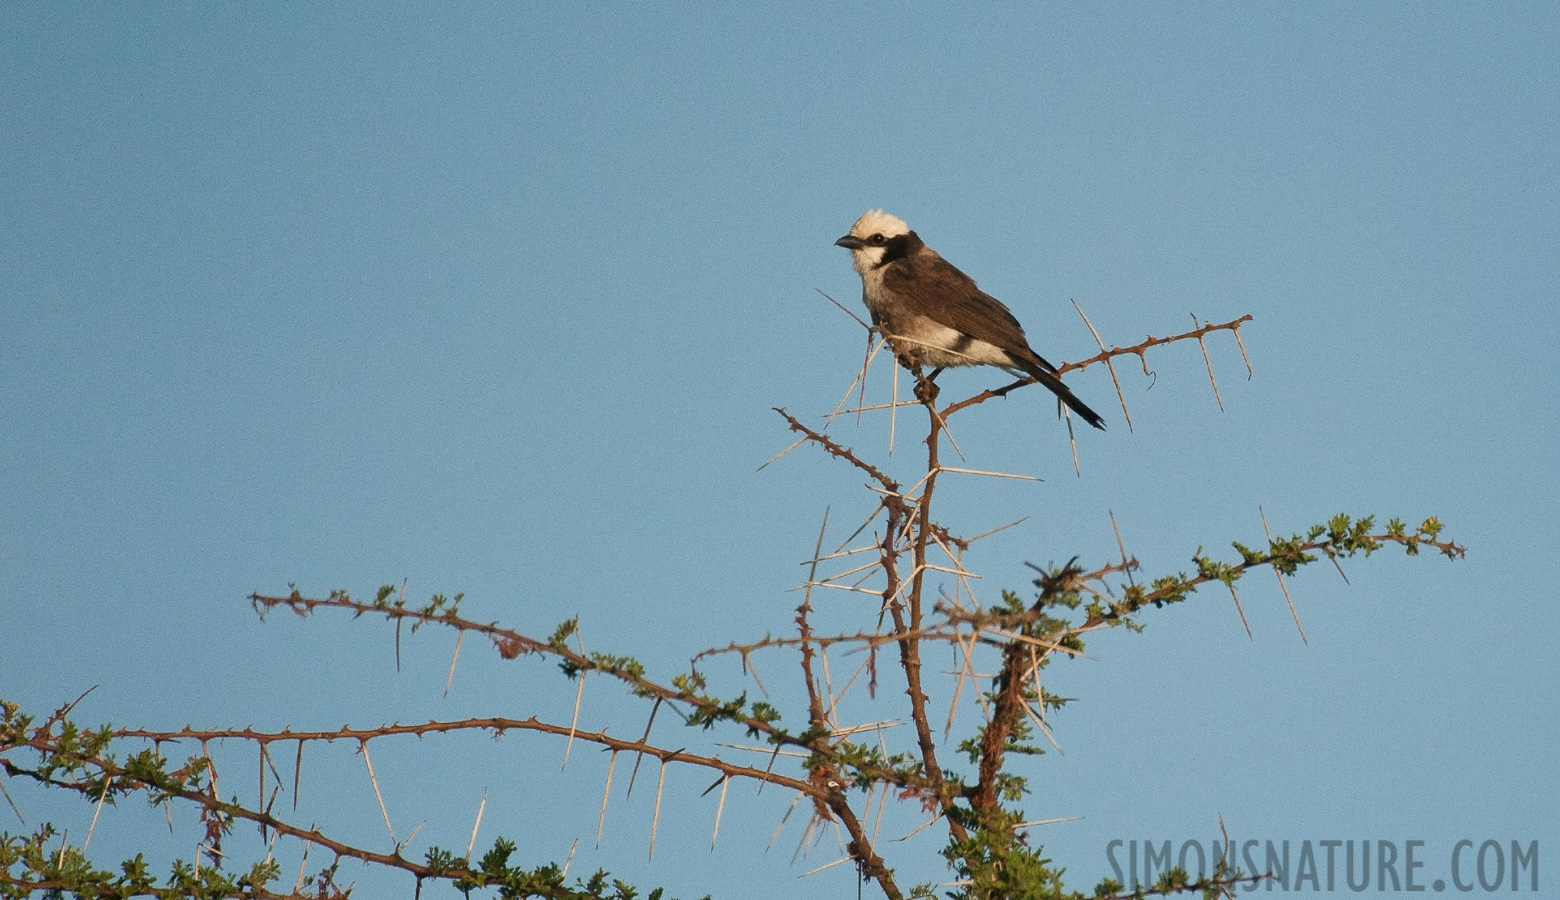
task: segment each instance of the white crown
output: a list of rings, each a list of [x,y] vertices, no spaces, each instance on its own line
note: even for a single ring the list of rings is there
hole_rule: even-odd
[[[881,234],[889,238],[910,232],[909,226],[902,220],[881,210],[869,210],[859,218],[849,231],[851,235],[860,238],[865,238],[875,234]]]

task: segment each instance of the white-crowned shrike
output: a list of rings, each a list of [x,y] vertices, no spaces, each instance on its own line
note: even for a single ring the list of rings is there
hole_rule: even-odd
[[[917,362],[934,367],[933,377],[946,366],[989,365],[1030,375],[1092,426],[1104,430],[1103,419],[1071,392],[1055,373],[1056,369],[1030,347],[1022,327],[1004,304],[979,289],[974,280],[930,249],[902,220],[878,209],[866,212],[836,244],[851,251],[854,267],[863,280],[863,299],[873,321],[900,350],[910,352]]]

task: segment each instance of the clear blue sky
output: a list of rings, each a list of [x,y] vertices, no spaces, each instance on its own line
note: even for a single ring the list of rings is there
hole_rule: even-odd
[[[1111,428],[1079,435],[1080,479],[1047,399],[1030,390],[967,415],[955,431],[972,467],[1039,474],[1045,483],[949,481],[943,518],[967,535],[1028,515],[969,559],[988,591],[1027,587],[1026,560],[1104,562],[1116,552],[1109,511],[1149,576],[1187,568],[1193,550],[1261,540],[1259,505],[1281,533],[1342,512],[1445,520],[1466,561],[1385,555],[1291,581],[1310,643],[1302,644],[1271,578],[1247,582],[1248,639],[1227,596],[1209,592],[1053,671],[1053,689],[1079,700],[1052,721],[1063,750],[1032,765],[1031,818],[1085,817],[1036,832],[1081,890],[1108,874],[1109,840],[1214,838],[1221,815],[1237,838],[1426,840],[1427,883],[1458,839],[1540,840],[1546,874],[1560,846],[1551,538],[1560,522],[1554,396],[1560,380],[1560,9],[1551,4],[1249,4],[938,7],[507,4],[487,6],[30,4],[0,9],[0,695],[43,713],[97,684],[78,717],[121,724],[323,728],[479,715],[562,714],[574,693],[549,664],[505,663],[468,641],[451,696],[441,696],[454,636],[426,631],[405,642],[397,674],[387,625],[343,618],[255,621],[250,591],[356,592],[407,579],[411,597],[464,590],[470,615],[538,633],[577,613],[592,649],[637,653],[667,679],[701,648],[787,630],[822,509],[859,520],[872,504],[854,473],[804,451],[754,471],[791,440],[771,406],[815,418],[832,407],[860,360],[861,330],[816,292],[858,304],[860,282],[833,241],[868,207],[888,208],[1015,310],[1040,353],[1058,362],[1094,352],[1071,299],[1115,345],[1250,313],[1251,381],[1227,337],[1209,342],[1225,407],[1216,405],[1195,346],[1152,355],[1153,379],[1121,367],[1136,430],[1128,431],[1102,371],[1069,378]],[[399,834],[462,850],[482,791],[491,791],[481,839],[515,836],[531,864],[577,851],[574,872],[598,867],[685,896],[853,895],[848,866],[798,882],[794,876],[839,856],[831,838],[793,865],[801,812],[764,855],[788,797],[729,800],[718,851],[707,851],[713,803],[704,773],[671,772],[655,860],[646,862],[650,789],[614,804],[601,850],[592,848],[604,760],[580,748],[561,779],[557,742],[514,736],[373,747]],[[344,746],[310,761],[300,815],[381,850],[388,844],[361,762]],[[187,821],[171,840],[159,812],[106,813],[93,844],[107,855],[155,839],[186,855],[198,837]],[[644,712],[601,684],[587,692],[586,723],[637,735]],[[904,882],[947,879],[926,833],[888,852]],[[87,811],[21,790],[30,824],[49,817],[84,834]],[[834,426],[841,439],[881,457],[887,434],[874,420]],[[254,796],[249,750],[230,762],[232,790]],[[956,371],[943,384],[974,392],[995,376]],[[773,689],[795,671],[776,656],[760,670]],[[714,664],[717,690],[740,691],[735,665]],[[917,461],[902,418],[895,473]],[[899,716],[892,689],[863,718]],[[837,622],[869,614],[831,597]],[[411,886],[354,869],[362,885]],[[665,743],[698,741],[661,722]]]

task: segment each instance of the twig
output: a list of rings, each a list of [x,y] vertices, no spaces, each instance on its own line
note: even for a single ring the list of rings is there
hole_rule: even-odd
[[[766,853],[774,844],[790,815],[802,798],[803,794],[798,792],[786,812],[782,817],[765,849]]]
[[[1065,407],[1058,400],[1059,406],[1063,411],[1068,434],[1071,457],[1075,471],[1075,477],[1081,478],[1081,466],[1078,453],[1076,438],[1070,414],[1068,414]]]
[[[1254,318],[1248,314],[1229,322],[1205,325],[1191,332],[1160,338],[1150,336],[1140,343],[1129,347],[1111,347],[1090,358],[1074,363],[1065,363],[1057,367],[1056,374],[1084,369],[1096,363],[1105,363],[1110,370],[1115,381],[1116,375],[1113,364],[1114,358],[1127,355],[1136,355],[1142,363],[1145,373],[1149,373],[1146,360],[1146,351],[1160,345],[1196,338],[1214,331],[1227,330],[1238,333],[1239,327]],[[1026,377],[1000,388],[990,389],[951,404],[942,410],[946,418],[963,409],[1007,394],[1014,390],[1036,382],[1032,377]],[[1122,401],[1124,414],[1128,415],[1129,431],[1131,427],[1130,417],[1117,379],[1118,398]],[[1102,343],[1096,334],[1097,343]]]
[[[934,816],[921,825],[899,838],[893,840],[893,842],[902,842],[907,840],[926,828],[935,823],[942,817],[940,816]]]
[[[1135,583],[1132,576],[1132,571],[1128,564],[1128,558],[1120,528],[1113,511],[1109,511],[1108,514],[1112,524],[1122,561],[1123,568],[1128,578],[1128,584],[1131,585]]]
[[[293,810],[296,811],[299,797],[299,789],[301,778],[301,759],[305,740],[299,737],[295,763],[295,772],[293,792]]]
[[[84,691],[74,700],[58,709],[47,719],[42,727],[47,728],[51,727],[53,723],[64,720],[73,711],[75,707],[98,687],[98,685],[94,685]]]
[[[576,838],[571,845],[571,847],[562,870],[560,878],[566,879],[574,855],[578,845],[578,838]]]
[[[815,288],[818,292],[838,308],[848,315],[864,328],[870,331],[872,327],[863,320],[851,310],[820,289]]]
[[[971,544],[984,538],[1020,524],[1027,520],[1027,516],[1001,526],[991,529],[966,540],[965,544]]]
[[[824,429],[828,427],[838,415],[845,411],[845,406],[853,392],[860,386],[864,392],[866,374],[878,351],[882,346],[881,342],[874,344],[873,333],[869,328],[866,358],[863,366],[846,390],[832,411],[825,419]],[[862,401],[858,401],[858,419]]]
[[[966,678],[971,677],[973,664],[972,655],[975,637],[972,631],[968,650],[962,638],[957,639],[957,646],[963,658],[950,704],[949,711],[945,727],[945,741],[950,735],[958,704]],[[957,627],[954,628],[957,636]]]
[[[657,698],[648,717],[646,728],[640,742],[643,745],[648,746],[648,740],[656,714],[660,707],[662,702],[661,698]],[[634,784],[637,779],[637,772],[645,754],[642,749],[636,756],[625,796],[631,796]]]
[[[896,363],[892,370],[892,387],[890,413],[890,427],[888,449],[888,454],[891,458],[894,449],[897,418],[897,409],[899,405],[898,393],[899,367]]]
[[[1206,346],[1204,336],[1199,334],[1197,340],[1202,352],[1213,390],[1215,394],[1217,403],[1222,413],[1224,409],[1217,385],[1210,359]],[[1194,327],[1201,327],[1196,315],[1192,315],[1194,323]]]
[[[1044,479],[1035,476],[969,469],[946,466],[938,466],[939,471],[991,477],[1007,478],[1039,482]]]
[[[474,849],[477,836],[485,810],[485,805],[488,793],[486,790],[482,796],[471,833],[465,857],[469,866],[469,863]]]
[[[577,729],[580,710],[582,704],[584,683],[586,679],[587,671],[582,669],[578,674],[578,680],[576,698],[573,710],[569,732],[562,764],[560,771],[566,769]],[[587,654],[583,644],[582,634],[577,630],[575,634],[579,655],[584,658]]]
[[[613,749],[609,758],[609,764],[604,786],[601,807],[598,822],[598,828],[596,838],[596,847],[600,847],[601,839],[604,827],[604,823],[615,765],[616,758],[619,751]]]
[[[885,785],[883,790],[879,791],[878,804],[878,810],[874,825],[871,845],[867,849],[871,853],[878,842],[881,827],[883,823],[885,806],[890,792]],[[888,755],[886,746],[880,736],[880,746],[886,758]]]
[[[8,803],[23,825],[25,825],[26,821],[24,816],[6,788],[4,781],[0,781],[0,794],[3,794]]]
[[[807,441],[807,437],[803,437],[775,455],[759,467],[756,471],[761,471],[780,459]]]
[[[711,846],[712,852],[716,845],[730,778],[725,777],[721,779],[721,789],[712,833]]]
[[[301,895],[309,853],[313,842],[309,839],[305,839],[305,845],[301,860],[294,891],[294,895]]]
[[[1133,427],[1129,409],[1126,403],[1122,387],[1110,356],[1106,355],[1104,359],[1118,396],[1118,400],[1121,405],[1129,432],[1133,431]],[[1083,320],[1093,336],[1102,353],[1107,353],[1106,348],[1097,330],[1076,301],[1072,300],[1075,309]]]
[[[395,650],[395,663],[396,671],[399,672],[401,668],[401,626],[402,620],[397,619],[396,624],[394,648]],[[403,579],[398,605],[404,607],[407,584],[407,579]]]
[[[360,748],[365,760],[366,767],[388,831],[393,845],[397,844],[396,837],[374,773],[368,749],[368,741],[360,741]]]
[[[752,677],[756,685],[764,696],[768,696],[767,689],[764,684],[756,669],[756,665],[751,658],[751,654],[742,654],[742,664],[744,671]]]
[[[1254,639],[1249,623],[1245,615],[1233,583],[1228,583],[1227,586],[1231,594],[1243,625],[1248,634],[1248,639]]]
[[[653,859],[656,837],[663,794],[666,765],[664,761],[660,766],[654,810],[650,832],[648,859]]]
[[[1293,618],[1303,642],[1309,644],[1302,626],[1282,572],[1277,565],[1274,565],[1274,573],[1280,585]],[[1266,537],[1271,545],[1272,535],[1263,509],[1259,504],[1259,515],[1262,520]]]
[[[1248,381],[1253,377],[1252,366],[1243,344],[1238,328],[1231,330],[1239,348],[1243,361],[1248,372]]]
[[[394,853],[399,856],[401,852],[415,837],[427,822],[425,821],[419,823],[412,833],[407,838],[396,845]]]
[[[828,869],[846,862],[852,861],[852,857],[846,856],[804,873],[797,877],[804,878],[816,874]]]
[[[448,696],[451,688],[461,650],[464,635],[464,631],[457,633],[457,640],[452,657],[451,665],[448,672],[446,684],[444,688],[444,696]]]
[[[85,855],[95,830],[95,826],[105,800],[109,792],[109,784],[105,778],[88,832],[81,849],[82,854]]]
[[[1016,829],[1025,828],[1083,820],[1084,816],[1067,816],[1047,819],[1023,822],[1013,826]]]

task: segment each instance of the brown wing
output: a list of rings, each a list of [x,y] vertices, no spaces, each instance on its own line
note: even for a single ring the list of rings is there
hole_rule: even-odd
[[[974,280],[921,243],[912,231],[911,236],[919,246],[883,270],[884,287],[906,299],[909,307],[931,319],[1005,351],[1016,360],[1037,365],[1046,373],[1055,369],[1030,347],[1021,325],[1004,304],[979,289]]]
[[[931,319],[998,348],[1009,354],[1022,368],[1094,427],[1103,430],[1105,426],[1102,418],[1078,398],[1054,373],[1056,368],[1029,347],[1021,325],[1004,304],[980,290],[972,279],[927,247],[911,231],[909,252],[883,269],[884,288],[906,298],[906,306]]]

